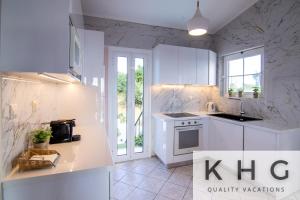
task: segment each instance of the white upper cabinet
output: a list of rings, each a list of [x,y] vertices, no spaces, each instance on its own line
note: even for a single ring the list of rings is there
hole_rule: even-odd
[[[207,50],[201,49],[197,49],[197,82],[195,83],[202,85],[208,85],[209,81],[209,51]]]
[[[70,68],[70,15],[70,11],[81,9],[80,4],[75,5],[70,3],[71,0],[53,0],[49,1],[33,0],[2,0],[1,9],[1,18],[0,67],[0,71],[5,72],[30,72],[47,73],[68,74],[73,72]]]
[[[77,14],[81,15],[83,14],[82,9],[82,5],[81,0],[70,0],[69,12],[73,14]]]
[[[209,51],[209,68],[208,66],[209,70],[209,80],[208,84],[211,85],[216,85],[217,76],[216,72],[217,74],[217,56],[215,52],[211,51]]]
[[[186,84],[209,85],[215,85],[216,81],[215,71],[216,69],[216,58],[209,55],[216,55],[215,53],[208,50],[184,47],[165,45],[159,45],[154,48],[153,57],[154,68],[153,71],[153,84]]]
[[[197,59],[196,61],[197,55],[197,50],[193,48],[182,47],[178,47],[178,61],[179,75],[180,83],[183,84],[195,84],[197,80],[197,76],[195,72],[197,68]]]
[[[85,30],[84,33],[85,40],[84,44],[84,69],[83,73],[82,80],[84,84],[99,87],[101,83],[101,79],[105,80],[104,79],[104,33],[99,31],[87,30]]]
[[[167,45],[159,45],[154,49],[153,54],[154,59],[153,61],[154,65],[153,76],[153,82],[157,84],[180,84],[179,76],[178,57],[178,47],[171,46]]]

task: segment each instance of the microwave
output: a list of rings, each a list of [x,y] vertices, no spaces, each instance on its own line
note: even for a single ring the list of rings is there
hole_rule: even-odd
[[[76,29],[73,25],[70,25],[70,67],[71,73],[75,76],[77,76],[81,74],[82,72],[82,53],[80,41],[79,35]]]

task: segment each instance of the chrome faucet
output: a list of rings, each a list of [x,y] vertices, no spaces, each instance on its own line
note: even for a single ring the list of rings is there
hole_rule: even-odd
[[[243,102],[244,101],[240,100],[240,115],[243,116],[245,114],[243,106]]]

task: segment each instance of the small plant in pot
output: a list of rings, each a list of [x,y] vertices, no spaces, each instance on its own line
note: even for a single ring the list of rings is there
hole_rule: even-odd
[[[31,135],[34,148],[43,149],[47,149],[49,144],[49,141],[52,136],[52,132],[50,128],[40,128],[33,131],[32,131]]]
[[[259,87],[253,87],[253,98],[258,98],[259,96]]]
[[[229,97],[233,97],[233,90],[234,89],[230,88],[229,87],[228,92]]]
[[[238,92],[238,97],[241,97],[239,98],[243,97],[243,89],[239,89]]]

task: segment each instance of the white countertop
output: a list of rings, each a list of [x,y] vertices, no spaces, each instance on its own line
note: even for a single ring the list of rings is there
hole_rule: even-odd
[[[35,170],[23,172],[19,172],[16,167],[3,181],[4,183],[9,181],[13,181],[21,179],[34,178],[34,177],[45,176],[63,173],[68,173],[77,171],[86,170],[105,167],[114,165],[113,164],[111,153],[107,140],[106,132],[103,128],[97,127],[91,128],[81,127],[76,130],[83,130],[79,132],[86,133],[81,137],[81,141],[68,143],[49,145],[49,149],[57,150],[61,155],[57,163],[56,167],[45,169],[39,170]]]
[[[244,122],[237,121],[223,118],[219,117],[211,116],[208,114],[215,114],[217,113],[199,112],[189,112],[198,116],[193,117],[175,118],[174,118],[164,115],[164,113],[157,113],[153,114],[154,117],[165,120],[185,120],[199,118],[211,118],[220,120],[225,121],[239,125],[243,125],[243,126],[255,128],[260,129],[262,129],[266,131],[269,131],[281,133],[299,132],[300,134],[300,127],[291,127],[281,123],[269,120],[250,121]]]

